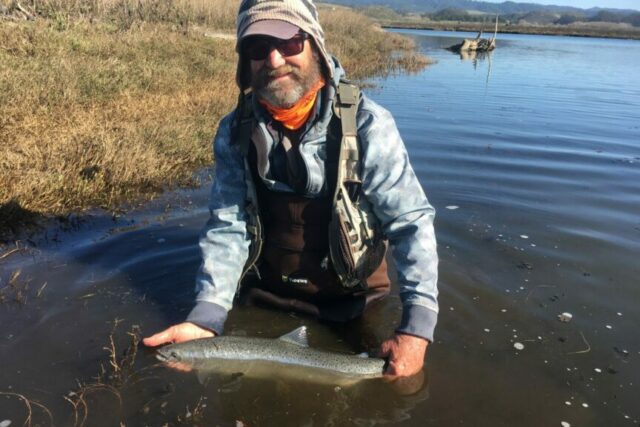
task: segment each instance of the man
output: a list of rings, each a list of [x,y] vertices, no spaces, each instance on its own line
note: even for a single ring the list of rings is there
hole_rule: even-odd
[[[336,177],[332,130],[339,121],[335,106],[345,90],[340,82],[344,73],[337,60],[327,54],[316,9],[310,0],[243,0],[239,10],[236,47],[239,54],[237,82],[244,94],[237,109],[221,121],[214,143],[216,167],[210,208],[211,216],[200,238],[203,261],[197,277],[197,303],[185,322],[145,339],[145,344],[151,346],[220,334],[240,283],[245,299],[305,313],[333,321],[345,321],[358,316],[373,301],[387,294],[389,287],[385,261],[376,261],[364,279],[346,286],[336,267],[339,259],[328,255],[330,242],[337,231],[330,226],[337,199],[331,197],[339,181]],[[406,151],[391,115],[364,95],[355,101],[358,149],[357,167],[361,184],[356,183],[358,204],[372,212],[389,246],[398,274],[403,316],[394,336],[381,345],[381,354],[389,358],[387,374],[402,377],[414,375],[422,370],[427,346],[432,339],[437,317],[437,258],[433,222],[434,213],[409,163]],[[257,273],[244,275],[249,268]]]

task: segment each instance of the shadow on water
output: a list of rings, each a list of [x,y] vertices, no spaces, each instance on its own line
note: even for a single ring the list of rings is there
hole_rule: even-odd
[[[17,200],[11,200],[0,205],[0,244],[14,242],[16,238],[23,230],[35,227],[38,222],[42,217],[39,213],[23,208]]]

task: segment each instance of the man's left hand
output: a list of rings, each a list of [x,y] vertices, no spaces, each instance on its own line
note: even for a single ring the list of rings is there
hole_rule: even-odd
[[[414,375],[421,371],[423,367],[428,342],[426,339],[410,335],[400,334],[396,334],[393,338],[389,339],[381,344],[381,357],[388,357],[388,366],[386,370],[385,375],[391,376],[406,377]]]

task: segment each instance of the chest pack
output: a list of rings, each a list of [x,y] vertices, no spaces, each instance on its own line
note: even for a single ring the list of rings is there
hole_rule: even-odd
[[[354,292],[368,289],[367,280],[376,270],[384,260],[386,245],[379,223],[362,191],[360,145],[358,140],[356,116],[361,93],[357,86],[347,82],[340,81],[333,102],[333,114],[327,135],[327,158],[325,162],[325,174],[328,190],[332,197],[331,216],[328,229],[329,257],[341,285]],[[232,140],[238,144],[244,157],[246,166],[255,121],[250,95],[242,94],[233,127]],[[247,203],[247,211],[250,217],[247,227],[252,236],[248,259],[243,274],[254,266],[260,255],[264,238],[257,196],[249,192]]]

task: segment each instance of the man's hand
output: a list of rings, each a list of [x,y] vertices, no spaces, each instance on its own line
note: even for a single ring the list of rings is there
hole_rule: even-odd
[[[185,322],[170,327],[163,331],[143,339],[143,343],[147,346],[153,347],[168,343],[177,343],[195,339],[215,336],[215,333],[207,329],[201,327],[193,323]]]
[[[381,344],[381,357],[388,357],[388,366],[385,373],[386,376],[404,377],[413,376],[422,370],[428,343],[426,339],[410,335],[400,334],[396,334],[393,338],[389,339]]]

